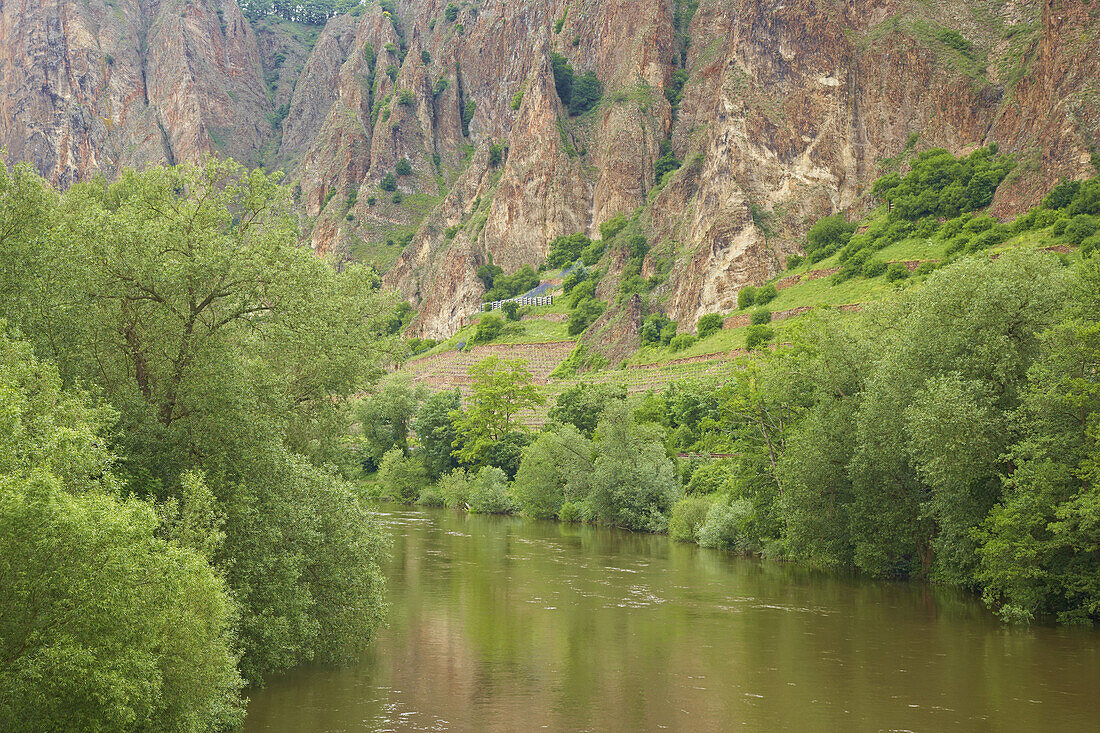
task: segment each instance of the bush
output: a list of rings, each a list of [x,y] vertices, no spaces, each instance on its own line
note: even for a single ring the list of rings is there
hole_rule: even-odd
[[[506,514],[514,511],[514,505],[507,492],[507,478],[503,470],[495,466],[486,466],[481,469],[474,480],[470,485],[469,498],[468,502],[473,513],[484,514]]]
[[[704,547],[742,553],[757,551],[760,545],[758,538],[753,536],[752,527],[754,523],[755,513],[752,503],[746,499],[738,499],[728,504],[720,502],[711,506],[704,521],[697,531],[698,543]]]
[[[685,489],[686,493],[690,495],[704,495],[722,492],[728,486],[730,475],[730,466],[728,462],[722,461],[712,461],[704,464],[695,469]]]
[[[572,336],[578,335],[602,315],[607,306],[602,302],[589,298],[579,302],[569,316],[567,330],[568,334]]]
[[[403,157],[397,162],[396,169],[397,175],[403,176],[412,174],[413,170],[410,163],[407,158]]]
[[[744,286],[738,293],[737,300],[739,309],[744,309],[752,306],[755,302],[756,288],[752,286]]]
[[[654,313],[644,318],[639,332],[642,345],[655,344],[661,343],[661,334],[663,329],[670,321],[667,316],[661,313]]]
[[[675,352],[688,348],[696,343],[697,339],[694,335],[685,333],[677,335],[670,340],[669,347]]]
[[[569,523],[583,522],[586,514],[584,507],[581,503],[567,501],[563,503],[558,514],[559,521]]]
[[[444,500],[446,506],[453,508],[465,508],[468,503],[470,492],[470,481],[469,476],[465,469],[458,468],[442,476],[438,484],[438,490]]]
[[[700,340],[705,339],[722,329],[723,323],[722,315],[716,313],[712,313],[702,316],[697,323],[697,332]]]
[[[503,161],[505,146],[500,143],[493,143],[489,149],[489,165],[493,167],[499,166]]]
[[[421,55],[422,63],[426,65],[431,64],[431,56],[430,52],[426,50],[422,50]]]
[[[384,175],[379,184],[379,188],[383,191],[389,192],[393,192],[397,190],[397,182],[395,177],[391,172]]]
[[[765,325],[771,322],[772,318],[772,313],[770,310],[761,308],[754,311],[751,315],[750,321],[752,325]]]
[[[778,296],[778,292],[776,287],[772,282],[756,290],[754,300],[754,304],[760,306],[768,304]]]
[[[412,106],[415,102],[415,95],[410,89],[403,89],[398,96],[398,104],[405,106]]]
[[[660,341],[662,345],[669,345],[671,341],[677,334],[678,326],[678,322],[674,321],[670,321],[661,328],[660,335]]]
[[[1094,218],[1085,214],[1079,214],[1071,219],[1065,228],[1064,233],[1067,242],[1074,245],[1081,245],[1084,240],[1092,236],[1098,229],[1097,222]]]
[[[493,313],[486,313],[481,318],[478,323],[472,343],[488,343],[499,337],[503,329],[503,322],[501,318]]]
[[[403,201],[403,194],[399,191],[393,193],[392,199],[391,199],[394,204],[401,204]]]
[[[937,267],[936,263],[928,261],[926,262],[922,262],[912,274],[916,276],[925,276],[931,274]]]
[[[454,22],[457,18],[459,10],[458,6],[452,2],[447,5],[444,12],[445,18],[448,22]]]
[[[786,259],[786,266],[787,270],[796,268],[800,266],[804,263],[805,259],[802,255],[796,254],[791,254]]]
[[[546,262],[547,266],[556,268],[564,267],[580,258],[582,254],[593,242],[583,232],[570,235],[563,235],[552,240]]]
[[[890,264],[886,271],[886,280],[889,282],[893,282],[909,278],[910,272],[905,263],[896,262]]]
[[[571,97],[569,103],[569,111],[571,115],[580,115],[595,106],[601,95],[601,85],[595,73],[591,71],[574,78]]]
[[[747,328],[745,348],[749,350],[753,350],[764,346],[774,338],[774,331],[771,327],[763,325],[754,325]]]
[[[446,501],[437,484],[433,484],[426,487],[422,490],[416,503],[423,506],[441,507],[446,505]]]
[[[847,221],[843,214],[838,214],[817,220],[806,236],[806,253],[811,262],[817,262],[829,256],[847,244],[856,229],[856,225]]]
[[[864,263],[861,271],[864,277],[871,278],[877,277],[884,274],[887,270],[887,264],[880,260],[869,257]]]
[[[1067,208],[1078,194],[1081,188],[1081,183],[1078,181],[1063,180],[1053,188],[1043,200],[1041,205],[1043,209],[1050,210],[1059,210]]]
[[[601,237],[604,242],[608,242],[627,226],[628,222],[623,214],[619,214],[599,226]]]
[[[520,320],[518,303],[514,301],[507,301],[501,305],[500,309],[503,313],[507,321],[516,321]]]
[[[1062,236],[1065,232],[1071,219],[1065,218],[1061,218],[1055,222],[1052,228],[1052,233],[1056,236]]]
[[[711,503],[710,499],[703,496],[688,496],[675,503],[672,508],[668,532],[671,539],[683,542],[696,542],[698,531],[707,518]]]

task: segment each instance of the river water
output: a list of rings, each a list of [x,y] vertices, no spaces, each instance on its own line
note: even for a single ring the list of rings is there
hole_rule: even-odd
[[[355,668],[303,669],[272,682],[251,697],[245,731],[641,731],[1100,731],[1100,632],[1042,627],[1006,629],[970,595],[913,584],[882,583],[739,558],[654,536],[572,525],[386,506],[380,512],[394,543],[388,569],[390,623]]]

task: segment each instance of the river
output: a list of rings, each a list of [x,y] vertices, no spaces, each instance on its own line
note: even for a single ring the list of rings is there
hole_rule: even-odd
[[[813,572],[785,564],[743,559],[654,536],[588,527],[385,505],[380,512],[394,543],[388,567],[390,621],[356,667],[345,669],[302,668],[253,693],[244,731],[588,731],[1100,731],[1100,632],[1046,627],[1010,628],[1001,625],[974,597],[956,591]]]

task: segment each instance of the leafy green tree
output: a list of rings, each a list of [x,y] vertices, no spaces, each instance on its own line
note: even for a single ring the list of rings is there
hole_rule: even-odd
[[[378,474],[378,479],[386,496],[398,502],[409,503],[416,501],[427,482],[427,477],[422,463],[417,459],[408,457],[400,448],[395,447],[385,453],[380,463]]]
[[[508,494],[508,488],[507,477],[503,470],[495,466],[489,465],[481,468],[474,480],[470,482],[468,502],[472,513],[489,514],[508,514],[514,510],[514,505]]]
[[[850,466],[855,497],[851,518],[857,564],[876,574],[933,574],[955,583],[969,582],[973,571],[974,545],[973,532],[999,497],[1000,458],[1006,448],[1011,425],[1009,414],[1018,407],[1028,369],[1039,352],[1038,334],[1051,323],[1064,294],[1064,277],[1053,257],[1014,253],[990,262],[970,259],[933,273],[924,287],[897,301],[893,327],[882,336],[882,355],[870,377],[858,420],[857,447]]]
[[[513,490],[520,509],[526,515],[538,518],[556,517],[566,501],[576,502],[584,500],[588,494],[593,457],[592,442],[571,425],[553,427],[539,434],[533,443],[527,447],[515,478]]]
[[[501,318],[494,313],[485,313],[480,319],[471,342],[477,344],[491,342],[500,336],[503,331],[504,324]]]
[[[413,386],[408,380],[392,379],[386,381],[376,393],[362,399],[356,407],[355,413],[362,437],[362,461],[366,470],[375,470],[380,466],[383,456],[392,449],[396,448],[407,455],[409,450],[408,437],[414,416],[427,395],[427,388],[422,385]]]
[[[698,531],[705,522],[712,503],[707,497],[697,495],[684,497],[675,503],[672,508],[669,526],[669,536],[674,540],[684,542],[696,542],[698,538]]]
[[[602,302],[591,298],[587,298],[580,301],[570,313],[567,326],[567,334],[572,335],[577,335],[583,332],[605,312],[607,306]]]
[[[616,401],[623,401],[627,398],[626,388],[620,385],[596,384],[580,382],[563,391],[556,399],[555,406],[550,409],[548,416],[552,420],[575,427],[585,437],[591,438],[595,431],[597,424],[609,404]]]
[[[750,307],[755,304],[756,288],[752,286],[745,286],[738,291],[737,300],[739,309],[745,309]]]
[[[119,455],[117,474],[132,493],[161,500],[178,499],[188,472],[202,470],[224,516],[225,543],[215,560],[241,607],[237,631],[242,648],[241,670],[250,681],[310,659],[343,660],[369,638],[381,614],[380,530],[358,503],[357,495],[325,466],[337,457],[350,420],[348,397],[369,387],[397,343],[387,328],[391,307],[373,270],[351,267],[339,272],[298,245],[297,227],[280,177],[246,172],[230,161],[209,160],[201,164],[125,172],[115,184],[96,181],[74,186],[61,197],[53,229],[44,237],[33,307],[20,312],[18,324],[59,367],[65,381],[92,383],[121,415],[113,446]]]
[[[464,409],[452,414],[456,435],[453,445],[456,457],[463,464],[470,466],[484,466],[496,443],[523,429],[515,417],[522,411],[543,404],[545,399],[533,383],[533,377],[526,367],[526,360],[504,360],[492,355],[470,368],[469,373],[473,380],[470,397]]]
[[[1016,468],[1006,481],[1002,502],[995,505],[978,533],[980,566],[976,574],[984,589],[984,598],[1008,620],[1023,621],[1050,614],[1063,623],[1094,624],[1100,621],[1100,564],[1096,551],[1096,529],[1100,524],[1100,481],[1097,440],[1100,435],[1100,390],[1095,379],[1100,357],[1100,264],[1094,256],[1080,264],[1071,290],[1070,306],[1062,321],[1042,335],[1040,356],[1031,367],[1029,384],[1018,416],[1022,427],[1020,438],[1012,447],[1008,458]]]
[[[430,395],[422,404],[417,414],[414,426],[418,445],[418,453],[430,479],[436,480],[458,465],[452,453],[456,434],[451,414],[461,409],[461,394],[456,390],[440,392]]]
[[[667,527],[668,515],[678,493],[672,461],[667,457],[658,428],[636,424],[628,407],[622,403],[611,403],[597,429],[597,457],[593,467],[589,503],[596,518],[602,523],[633,529],[661,530]]]
[[[120,730],[137,728],[168,731],[218,730],[237,726],[243,716],[234,627],[237,612],[222,578],[207,563],[217,546],[217,534],[200,522],[179,521],[173,539],[165,539],[152,504],[134,498],[120,499],[103,431],[114,415],[92,405],[82,393],[63,391],[55,367],[35,360],[28,345],[0,336],[0,720],[26,730]],[[188,501],[185,513],[192,517],[203,512]]]

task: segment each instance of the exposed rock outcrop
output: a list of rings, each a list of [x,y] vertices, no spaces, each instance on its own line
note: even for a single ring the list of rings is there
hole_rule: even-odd
[[[248,22],[232,0],[7,0],[0,4],[0,144],[60,185],[132,165],[191,160],[211,151],[287,171],[310,241],[318,253],[372,262],[386,270],[385,281],[417,307],[416,336],[447,337],[477,308],[484,289],[474,270],[491,260],[508,271],[542,262],[554,237],[579,232],[598,237],[599,225],[624,212],[652,245],[642,273],[656,284],[646,300],[607,314],[608,321],[657,307],[688,328],[703,313],[732,308],[739,288],[776,273],[816,216],[868,205],[868,185],[885,170],[903,166],[908,152],[941,146],[960,154],[990,142],[1017,156],[1021,165],[999,193],[993,210],[1003,217],[1033,205],[1057,178],[1093,176],[1100,133],[1100,4],[1083,0],[1010,0],[1004,4],[927,3],[910,0],[568,0],[466,2],[449,21],[443,0],[397,0],[392,15],[373,3],[316,29],[271,18]],[[600,104],[578,117],[559,99],[551,59],[557,53],[579,74],[595,72],[603,88]],[[655,162],[669,149],[685,164],[662,182],[655,178]],[[605,263],[614,270],[600,293],[612,297],[623,254],[612,252]]]

